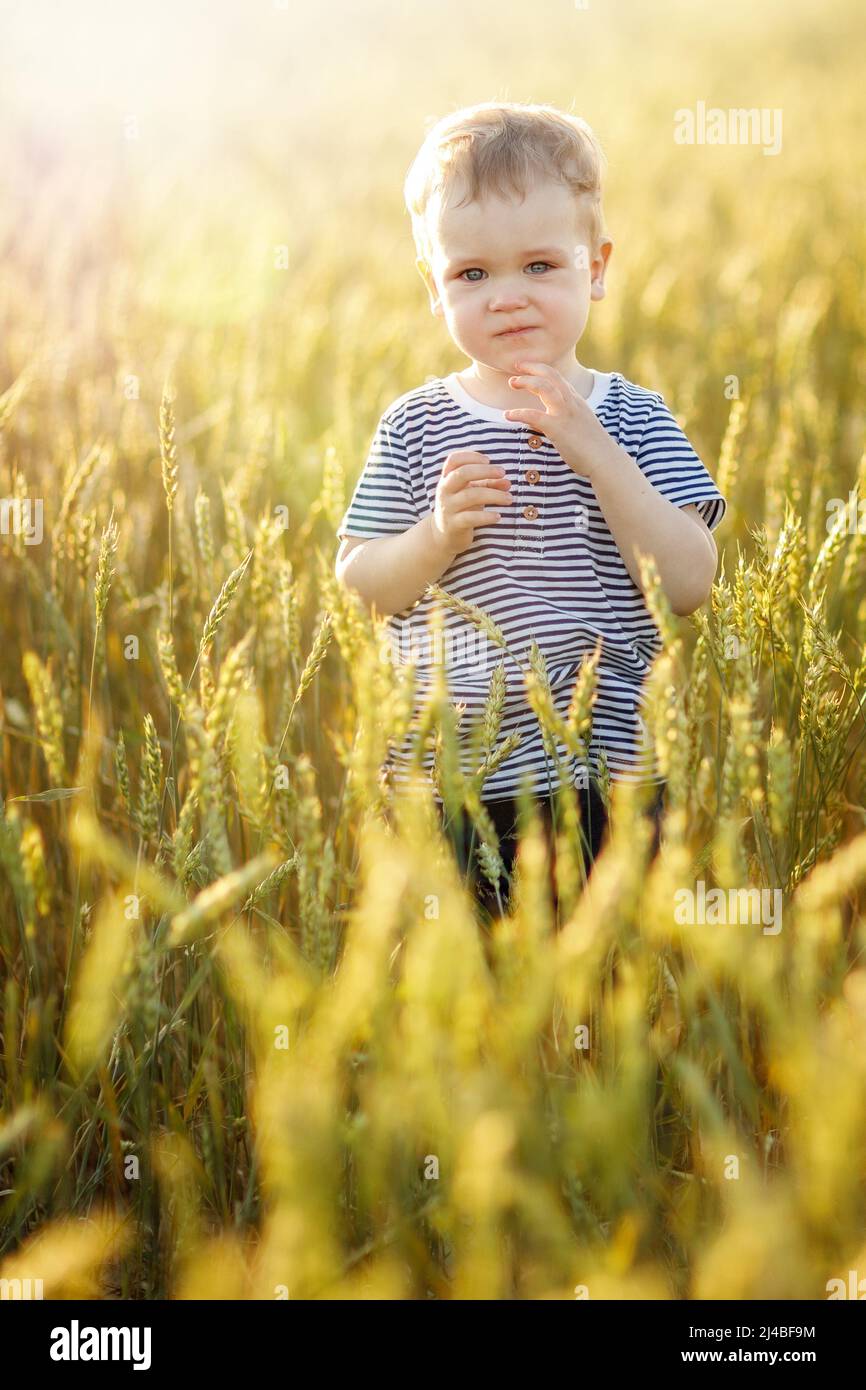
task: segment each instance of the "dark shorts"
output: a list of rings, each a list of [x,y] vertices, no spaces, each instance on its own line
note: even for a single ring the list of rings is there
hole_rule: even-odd
[[[465,814],[459,827],[445,821],[444,807],[437,806],[441,823],[453,847],[460,871],[469,881],[479,902],[492,910],[504,905],[508,894],[517,848],[517,826],[518,804],[516,797],[509,797],[483,803],[494,824],[500,843],[500,853],[507,877],[500,879],[498,902],[495,890],[481,870],[477,856],[478,834]],[[608,818],[597,782],[591,779],[587,787],[578,790],[585,866],[587,876],[600,852],[608,826]],[[661,820],[663,814],[666,783],[660,783],[650,809],[654,823],[654,834],[650,854],[651,858],[658,852]],[[554,851],[553,827],[550,801],[547,796],[536,795],[532,799],[540,814],[551,855]]]

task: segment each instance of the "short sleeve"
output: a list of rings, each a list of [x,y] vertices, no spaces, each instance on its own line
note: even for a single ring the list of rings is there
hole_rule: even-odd
[[[707,469],[661,396],[656,396],[641,437],[635,461],[652,484],[669,500],[679,507],[694,503],[710,530],[715,529],[726,514],[727,504]]]
[[[386,412],[380,419],[375,430],[366,461],[350,502],[337,529],[338,538],[349,536],[372,538],[401,533],[422,519],[413,496],[409,456],[402,436]]]

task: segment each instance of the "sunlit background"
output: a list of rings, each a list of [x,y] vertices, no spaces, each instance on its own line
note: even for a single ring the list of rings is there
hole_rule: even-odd
[[[788,238],[792,256],[804,237],[816,271],[839,264],[835,228],[862,206],[863,143],[845,138],[863,112],[859,81],[864,27],[856,5],[776,1],[757,7],[746,2],[599,0],[584,7],[558,0],[533,5],[365,0],[360,3],[113,3],[49,4],[38,1],[5,6],[0,71],[5,187],[3,236],[9,293],[20,276],[29,295],[83,344],[95,296],[108,296],[119,333],[130,312],[153,314],[157,359],[174,328],[228,324],[251,328],[260,313],[328,312],[331,334],[362,316],[371,335],[381,332],[396,300],[431,352],[449,353],[440,325],[433,329],[417,277],[401,194],[402,177],[430,121],[458,105],[481,99],[549,100],[586,116],[603,141],[610,163],[605,209],[615,244],[610,283],[613,306],[594,310],[590,342],[609,358],[618,350],[612,322],[627,302],[631,322],[636,308],[629,278],[643,260],[639,275],[649,310],[697,273],[715,288],[702,331],[729,333],[734,312],[739,331],[760,294],[768,223]],[[783,152],[769,159],[756,147],[675,147],[674,111],[697,103],[783,109]],[[311,305],[303,287],[320,265],[328,265],[329,293]],[[829,163],[847,175],[830,202],[821,172]],[[679,373],[645,344],[646,363],[672,381]],[[273,270],[276,245],[289,247],[290,274]]]
[[[845,139],[863,113],[859,81],[864,29],[855,4],[772,3],[612,0],[582,7],[558,0],[533,5],[365,0],[360,3],[45,4],[6,5],[0,71],[4,179],[3,222],[5,308],[17,290],[28,296],[29,323],[6,322],[0,357],[8,377],[19,369],[37,322],[63,334],[67,351],[110,353],[119,371],[160,372],[186,332],[222,325],[255,337],[266,321],[280,327],[270,346],[270,380],[282,391],[312,323],[318,325],[315,406],[322,429],[335,414],[333,378],[341,347],[359,324],[373,357],[398,323],[410,326],[428,371],[463,363],[427,310],[401,198],[403,176],[430,121],[458,105],[482,99],[548,100],[584,115],[598,132],[609,158],[605,208],[615,244],[608,301],[594,310],[585,346],[602,369],[628,362],[689,404],[703,355],[694,341],[660,343],[643,326],[680,294],[706,293],[696,337],[710,333],[734,356],[750,351],[757,306],[777,315],[793,285],[783,274],[765,275],[782,258],[853,276],[856,258],[841,232],[862,210],[863,141]],[[755,147],[686,147],[673,144],[674,111],[697,103],[783,109],[783,149],[771,158]],[[134,362],[124,335],[132,319],[149,324],[147,362]],[[414,381],[406,361],[394,363],[402,389]],[[287,247],[288,271],[275,269],[275,247]],[[840,173],[830,188],[824,175],[828,166]]]
[[[827,531],[827,500],[866,486],[866,143],[863,138],[866,31],[861,0],[588,0],[414,0],[7,3],[0,33],[0,458],[5,494],[45,499],[45,546],[4,535],[2,697],[0,1180],[0,1268],[26,1275],[35,1240],[51,1296],[220,1297],[403,1297],[568,1298],[586,1280],[594,1297],[818,1298],[832,1275],[866,1265],[863,886],[866,537]],[[547,938],[537,853],[527,903],[490,945],[425,827],[386,838],[375,770],[400,702],[333,574],[336,530],[381,412],[405,390],[466,363],[427,306],[402,197],[402,180],[430,122],[461,105],[494,98],[551,102],[587,118],[608,154],[605,213],[615,252],[579,358],[664,393],[728,499],[714,603],[667,648],[656,717],[669,761],[671,857],[645,885],[630,822],[609,859],[603,913],[571,885],[561,938]],[[779,938],[672,932],[670,894],[699,871],[715,882],[783,887],[794,914]],[[675,112],[698,105],[782,111],[782,150],[675,143]],[[240,916],[224,938],[198,896],[219,879]],[[263,836],[283,861],[268,887],[243,877]],[[279,754],[292,777],[259,824],[261,784]],[[118,898],[146,884],[142,919],[118,929]],[[577,1055],[571,1035],[590,1017],[595,1051]],[[273,1023],[289,1020],[293,1050],[274,1054]],[[435,1195],[420,1168],[430,1151],[443,1160]],[[727,1182],[722,1162],[738,1153],[745,1181]],[[441,894],[442,919],[424,918],[426,894]],[[108,1271],[96,1209],[115,1241]],[[733,633],[747,658],[727,659]]]

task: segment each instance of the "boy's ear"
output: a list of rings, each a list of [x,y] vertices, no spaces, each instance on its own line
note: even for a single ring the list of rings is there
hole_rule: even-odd
[[[591,300],[601,300],[605,294],[604,278],[608,262],[613,249],[613,242],[608,236],[601,240],[590,265],[591,283]]]
[[[441,302],[430,265],[425,258],[419,256],[415,262],[417,268],[423,279],[429,295],[431,311],[435,316],[443,313]]]

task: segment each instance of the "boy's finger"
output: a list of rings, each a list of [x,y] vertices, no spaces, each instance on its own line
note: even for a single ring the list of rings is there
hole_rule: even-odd
[[[482,479],[498,480],[505,477],[505,470],[500,467],[489,464],[485,465],[465,463],[457,466],[446,475],[443,469],[443,487],[446,491],[453,492],[461,489],[469,483]]]
[[[448,454],[443,467],[442,476],[449,474],[456,468],[464,464],[473,464],[477,465],[490,463],[489,457],[479,451],[469,450],[458,450]]]
[[[511,505],[513,501],[511,493],[491,488],[472,487],[465,490],[454,498],[453,505],[455,511],[459,511],[469,507],[476,507],[481,503],[494,503],[498,505]]]
[[[537,375],[543,375],[547,374],[557,377],[562,376],[557,370],[549,364],[533,362],[529,362],[521,360],[514,364],[515,372],[526,373],[531,373]]]
[[[551,417],[548,412],[530,408],[515,408],[504,411],[506,418],[510,420],[522,421],[541,431],[541,423],[535,424],[542,421],[549,422]]]

